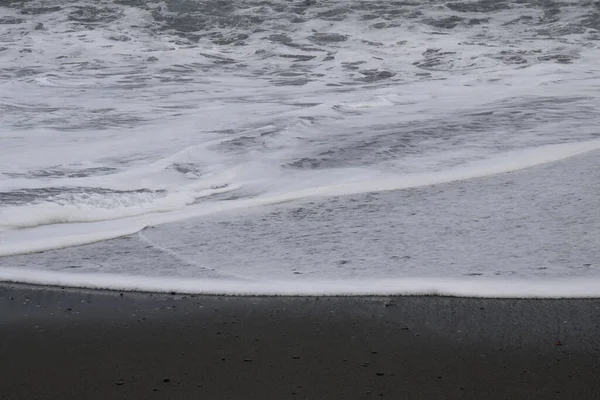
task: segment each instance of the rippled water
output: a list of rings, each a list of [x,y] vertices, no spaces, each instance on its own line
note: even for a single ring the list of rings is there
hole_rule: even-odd
[[[134,234],[150,225],[169,223],[197,224],[197,218],[227,211],[263,207],[266,214],[278,203],[317,197],[327,204],[336,196],[420,186],[528,167],[598,147],[600,119],[600,3],[576,1],[348,1],[338,0],[258,1],[28,0],[0,4],[0,255],[6,256],[78,245]],[[207,262],[206,251],[185,256],[194,268],[174,271],[165,267],[117,268],[122,273],[195,276],[193,271],[221,270],[227,262]],[[292,271],[266,243],[258,252],[278,261],[275,266],[240,249],[232,252],[258,261],[236,275]],[[347,262],[338,268],[339,276],[354,276],[359,269],[363,275],[405,276],[387,267],[384,274]],[[435,272],[413,265],[410,275],[446,275],[440,262]],[[362,250],[365,260],[378,259],[376,244]],[[350,248],[359,239],[350,231],[342,231]],[[320,229],[316,221],[302,228],[307,234]],[[63,269],[65,261],[56,261],[41,268]],[[8,257],[0,259],[1,266],[21,265]],[[105,272],[112,269],[102,263],[88,271]],[[434,230],[414,240],[418,249]],[[194,231],[182,241],[200,241]],[[219,231],[219,238],[233,238],[232,233]],[[25,256],[30,267],[38,256]],[[337,276],[323,266],[323,276]],[[171,258],[189,250],[172,250]]]

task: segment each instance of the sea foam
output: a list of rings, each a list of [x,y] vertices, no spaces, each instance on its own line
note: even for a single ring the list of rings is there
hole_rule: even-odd
[[[591,298],[600,296],[600,279],[563,278],[531,281],[515,280],[445,279],[423,278],[396,278],[371,280],[367,279],[355,280],[274,281],[264,280],[254,282],[250,281],[218,279],[186,279],[171,277],[149,277],[105,274],[84,274],[20,269],[2,268],[0,272],[0,281],[64,287],[146,292],[218,295],[269,296],[425,296],[431,295],[442,296],[500,298]]]
[[[96,217],[91,209],[86,217],[88,221],[100,220],[96,222],[77,221],[76,216],[69,217],[68,211],[59,207],[61,220],[73,218],[70,224],[47,224],[56,217],[53,204],[46,215],[42,213],[37,221],[32,221],[28,224],[34,228],[0,231],[0,256],[29,253],[80,245],[130,235],[151,226],[219,213],[313,198],[339,196],[363,193],[398,190],[451,182],[488,176],[518,170],[575,156],[600,148],[600,139],[592,141],[542,146],[530,149],[506,153],[484,161],[476,162],[469,166],[436,173],[406,175],[398,178],[321,186],[274,194],[228,201],[201,203],[170,212],[157,213],[154,209],[148,214],[141,210],[136,210],[142,215],[124,218],[118,213],[113,214],[114,219],[104,216],[111,211],[100,210]],[[135,209],[129,213],[135,215]],[[37,218],[33,215],[27,218]]]

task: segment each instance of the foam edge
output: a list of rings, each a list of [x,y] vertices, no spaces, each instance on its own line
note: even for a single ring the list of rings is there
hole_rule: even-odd
[[[532,280],[488,280],[480,278],[405,278],[358,280],[262,280],[251,281],[245,280],[131,276],[131,275],[87,273],[71,273],[59,271],[44,271],[15,268],[0,268],[0,282],[25,284],[55,287],[133,292],[164,293],[234,296],[370,296],[440,296],[474,298],[600,298],[600,277],[590,278],[548,278]]]

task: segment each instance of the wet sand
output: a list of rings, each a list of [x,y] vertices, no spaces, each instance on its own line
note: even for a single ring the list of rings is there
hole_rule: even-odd
[[[238,297],[192,296],[72,290],[4,284],[0,288],[0,398],[13,399],[372,399],[377,398],[408,399],[551,399],[600,399],[600,299],[558,300],[508,300],[435,297]]]

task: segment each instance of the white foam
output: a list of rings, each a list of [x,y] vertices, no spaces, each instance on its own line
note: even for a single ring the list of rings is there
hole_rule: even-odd
[[[600,139],[586,142],[551,145],[502,154],[492,159],[478,162],[466,167],[430,174],[416,174],[403,176],[398,178],[373,181],[354,182],[343,184],[315,187],[260,197],[219,202],[202,203],[167,213],[152,213],[112,221],[38,226],[30,229],[22,229],[15,231],[0,231],[0,256],[4,256],[43,251],[91,243],[132,234],[146,227],[224,212],[318,197],[339,196],[362,193],[397,190],[444,183],[481,177],[513,171],[563,159],[594,150],[600,149]]]
[[[531,281],[523,280],[487,281],[479,279],[406,278],[346,280],[284,281],[252,281],[217,279],[198,279],[167,277],[151,277],[108,274],[83,274],[8,268],[0,268],[0,281],[40,285],[125,291],[218,295],[265,296],[390,296],[394,295],[413,296],[435,295],[441,296],[496,298],[587,298],[600,297],[600,279],[578,278],[546,279]]]
[[[240,186],[231,186],[205,189],[196,191],[189,187],[184,191],[179,191],[162,196],[151,193],[134,193],[129,196],[100,194],[74,195],[75,199],[61,200],[30,205],[7,207],[0,209],[0,230],[29,228],[55,224],[84,223],[115,220],[156,213],[165,213],[184,208],[198,199],[235,190]]]
[[[259,205],[291,201],[309,197],[336,196],[381,191],[397,190],[444,183],[476,178],[515,171],[571,157],[591,151],[600,149],[600,140],[593,140],[584,142],[542,146],[534,148],[502,153],[488,159],[472,163],[458,168],[432,173],[421,173],[406,175],[396,178],[372,181],[354,182],[345,184],[316,187],[262,199]]]
[[[187,195],[175,195],[168,198],[160,198],[146,202],[142,200],[136,203],[123,204],[117,200],[111,201],[105,197],[100,196],[96,204],[80,202],[72,204],[62,204],[53,202],[22,206],[6,207],[0,210],[0,230],[17,228],[21,229],[46,225],[85,222],[93,222],[118,219],[157,212],[169,212],[194,202],[194,197]]]

